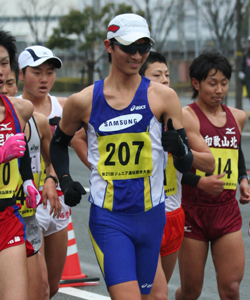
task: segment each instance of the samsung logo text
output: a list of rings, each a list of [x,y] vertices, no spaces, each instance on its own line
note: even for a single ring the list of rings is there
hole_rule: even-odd
[[[136,124],[142,119],[142,115],[138,114],[128,114],[130,115],[126,115],[114,118],[106,121],[102,124],[100,125],[99,130],[104,132],[117,131],[125,129],[130,127]]]

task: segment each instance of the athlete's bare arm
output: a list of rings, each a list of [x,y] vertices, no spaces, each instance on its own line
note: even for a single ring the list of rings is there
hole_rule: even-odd
[[[33,116],[37,125],[41,141],[41,152],[46,168],[46,173],[47,177],[50,174],[55,177],[57,176],[50,161],[49,150],[50,142],[52,137],[49,125],[46,117],[42,114],[34,112]],[[45,182],[42,193],[44,209],[47,207],[47,199],[49,199],[51,207],[50,214],[53,213],[53,217],[59,217],[61,212],[61,206],[56,189],[56,185],[54,180],[52,178],[48,178]]]
[[[250,190],[249,183],[247,178],[243,178],[240,182],[239,189],[240,193],[240,197],[239,202],[242,204],[246,204],[250,202]],[[241,110],[235,108],[229,107],[229,108],[233,115],[238,125],[238,127],[240,131],[240,133],[242,133],[245,123],[247,117],[245,112]]]
[[[84,128],[81,128],[81,129],[77,131],[71,141],[71,145],[78,156],[85,165],[91,170],[91,167],[87,159],[87,138],[86,133]]]
[[[186,133],[188,137],[189,144],[193,154],[194,155],[193,166],[194,167],[209,174],[213,173],[215,169],[215,160],[207,144],[204,139],[201,135],[199,129],[199,122],[197,122],[196,118],[195,120],[189,111],[185,108],[182,109],[183,115],[183,123]]]
[[[60,121],[59,126],[62,131],[69,136],[73,136],[80,126],[83,125],[85,129],[87,129],[87,125],[90,117],[92,104],[93,90],[93,85],[86,88],[80,92],[72,95],[67,99],[64,105],[62,118]]]

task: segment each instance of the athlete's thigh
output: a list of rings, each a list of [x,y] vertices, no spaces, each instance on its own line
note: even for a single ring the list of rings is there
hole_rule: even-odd
[[[179,250],[175,252],[165,256],[161,257],[161,262],[162,266],[167,282],[169,282],[174,270],[178,256]]]
[[[15,299],[22,300],[28,300],[28,274],[26,252],[26,247],[24,242],[23,244],[12,247],[7,248],[1,251],[0,254],[0,299],[11,300]]]
[[[38,255],[41,255],[37,253],[27,259],[28,266],[29,280],[29,300],[44,300],[44,294],[42,282],[42,274],[40,266],[38,259]]]
[[[66,259],[68,242],[67,227],[55,233],[45,237],[44,238],[45,259],[46,261],[50,286],[55,282],[56,286],[61,278]]]
[[[202,288],[204,276],[204,271],[207,258],[208,250],[209,246],[207,242],[202,241],[184,237],[182,243],[179,253],[178,260],[180,273],[181,287],[184,294],[188,291],[196,289],[198,294]]]
[[[217,276],[218,287],[224,287],[231,284],[232,282],[236,282],[239,284],[243,278],[245,261],[245,255],[243,239],[241,230],[235,232],[227,234],[216,240],[211,243],[211,250],[214,264]]]

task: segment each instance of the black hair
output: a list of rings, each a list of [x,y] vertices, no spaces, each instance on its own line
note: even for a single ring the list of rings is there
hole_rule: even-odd
[[[114,42],[117,40],[115,38],[111,38],[110,41],[110,45],[112,48],[113,50],[114,48]],[[112,61],[111,55],[108,51],[108,62],[111,63]]]
[[[0,30],[0,46],[4,47],[7,51],[9,55],[10,63],[11,68],[12,66],[12,64],[15,59],[17,52],[16,43],[15,45],[16,39],[10,34],[11,33],[3,30]]]
[[[189,73],[190,79],[194,78],[198,80],[199,83],[207,78],[208,74],[211,69],[215,69],[215,75],[218,71],[221,71],[228,80],[231,78],[232,68],[227,58],[218,52],[216,51],[206,51],[198,56],[198,57],[194,59],[189,68]],[[198,95],[198,91],[192,85],[193,95],[192,94],[192,99],[196,99]]]
[[[149,64],[152,64],[156,62],[163,63],[167,66],[167,61],[166,59],[161,53],[153,51],[150,51],[150,52],[146,60],[139,70],[139,74],[144,76]]]
[[[16,56],[13,62],[11,67],[11,71],[13,71],[15,75],[16,82],[16,86],[18,84],[19,74],[19,66],[18,61]]]

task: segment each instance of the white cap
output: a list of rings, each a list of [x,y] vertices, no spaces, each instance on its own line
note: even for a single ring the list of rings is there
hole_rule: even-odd
[[[148,38],[152,44],[155,44],[155,42],[150,36],[150,32],[146,20],[142,17],[136,14],[128,13],[124,14],[122,14],[118,15],[109,22],[107,33],[107,39],[115,38],[118,42],[124,45],[129,45],[142,38]]]
[[[54,63],[55,68],[61,68],[62,64],[62,60],[57,57],[54,54],[51,50],[43,46],[37,45],[33,46],[31,46],[26,48],[25,50],[21,52],[18,58],[19,68],[22,69],[28,66],[32,67],[36,67],[48,60],[53,60],[53,65]]]

